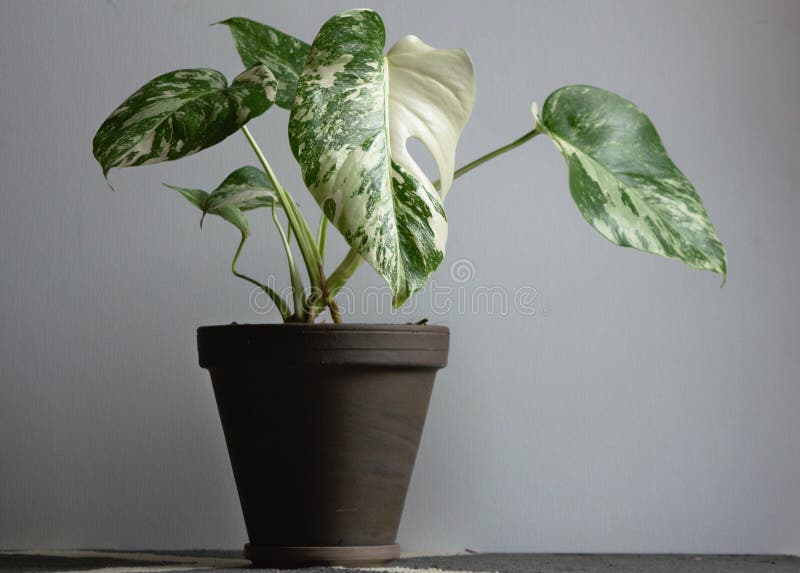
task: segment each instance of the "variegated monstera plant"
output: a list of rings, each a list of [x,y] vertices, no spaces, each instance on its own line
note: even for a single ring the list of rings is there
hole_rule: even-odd
[[[327,306],[335,322],[341,320],[334,297],[364,259],[389,283],[396,306],[420,289],[443,260],[448,227],[442,202],[454,179],[490,159],[543,134],[552,138],[568,163],[570,193],[587,221],[611,242],[681,260],[692,267],[726,274],[726,253],[692,185],[670,159],[652,123],[634,104],[612,93],[590,86],[565,86],[547,97],[540,114],[533,105],[533,131],[461,168],[454,169],[456,143],[472,111],[475,94],[474,72],[468,53],[459,49],[435,49],[413,36],[402,37],[386,54],[383,20],[370,9],[344,11],[328,20],[310,45],[266,25],[243,18],[225,20],[246,69],[229,84],[221,73],[206,68],[169,72],[145,84],[110,115],[94,137],[94,154],[103,170],[175,160],[213,146],[235,132],[242,131],[261,166],[237,168],[213,192],[171,186],[205,214],[217,215],[237,227],[242,235],[232,263],[233,274],[264,289],[287,322],[312,322]],[[281,184],[245,124],[275,105],[290,110],[288,129],[292,152],[300,165],[305,183],[323,211],[315,234],[290,194]],[[292,301],[236,269],[237,261],[249,232],[247,211],[269,208],[288,259]],[[329,275],[325,273],[324,256],[328,220],[334,224],[351,248],[348,255]],[[441,179],[433,183],[406,150],[409,137],[419,139],[434,157]],[[291,241],[295,241],[310,284],[304,284]]]

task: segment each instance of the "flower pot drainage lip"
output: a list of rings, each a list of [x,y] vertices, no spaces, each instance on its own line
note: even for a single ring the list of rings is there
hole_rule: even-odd
[[[360,566],[381,565],[398,558],[400,554],[400,545],[366,546],[297,547],[271,547],[255,546],[248,543],[245,547],[245,557],[250,560],[256,565],[287,567],[308,566],[314,565],[327,566],[334,565],[351,567]]]

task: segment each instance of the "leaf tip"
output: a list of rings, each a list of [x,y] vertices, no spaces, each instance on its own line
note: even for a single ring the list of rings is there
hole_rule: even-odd
[[[107,166],[97,157],[97,153],[95,151],[94,156],[98,163],[101,168],[102,174],[104,179],[106,183],[112,191],[114,190],[110,183],[108,179],[108,174],[110,171],[112,166]]]
[[[114,188],[110,182],[107,176],[108,171],[104,169],[103,177],[104,175],[104,180],[109,189],[113,192],[115,192]]]
[[[727,281],[728,264],[727,257],[727,253],[722,246],[722,256],[720,268],[718,272],[722,275],[722,282],[720,288],[724,287]]]

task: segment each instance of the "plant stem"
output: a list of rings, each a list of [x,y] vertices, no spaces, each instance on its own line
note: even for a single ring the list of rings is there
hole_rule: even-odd
[[[346,283],[353,274],[363,260],[359,253],[355,248],[351,248],[345,257],[330,276],[327,281],[328,293],[328,300],[333,300],[337,293]]]
[[[236,266],[243,247],[246,240],[246,234],[242,233],[240,242],[234,256],[231,264],[231,268],[233,275],[259,287],[267,294],[277,307],[284,321],[287,321],[292,314],[288,306],[281,296],[271,288],[248,276],[237,271]]]
[[[324,264],[324,256],[326,241],[327,228],[328,220],[324,213],[322,213],[320,219],[317,235],[317,245],[321,260],[322,260]]]
[[[341,316],[338,305],[335,300],[331,298],[327,304],[331,314],[331,317],[334,323],[338,324],[342,323]]]
[[[541,132],[535,129],[508,144],[490,152],[482,156],[463,166],[455,171],[453,179],[456,179],[488,161],[529,141]],[[433,184],[436,189],[440,189],[441,181],[437,179]]]
[[[303,285],[297,270],[290,244],[291,226],[289,230],[289,237],[284,231],[275,211],[274,201],[271,210],[272,218],[279,233],[286,253],[290,276],[291,285],[294,304],[294,316],[299,321],[305,320],[305,307],[303,299]]]
[[[284,209],[289,224],[296,236],[299,248],[304,260],[312,288],[320,290],[322,281],[319,271],[321,259],[314,239],[306,220],[299,211],[289,193],[281,186],[266,159],[245,125],[241,129],[269,178]]]

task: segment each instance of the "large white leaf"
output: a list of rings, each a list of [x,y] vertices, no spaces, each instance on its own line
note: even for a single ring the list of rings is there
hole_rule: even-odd
[[[412,35],[402,39],[384,56],[385,33],[383,23],[374,11],[362,9],[343,12],[330,19],[315,38],[298,85],[289,125],[291,147],[302,169],[305,182],[326,215],[342,233],[345,239],[386,279],[393,291],[395,304],[400,304],[413,292],[422,287],[443,259],[447,225],[441,202],[452,181],[456,143],[470,115],[474,101],[474,74],[471,62],[465,50],[436,50]],[[433,155],[442,179],[442,197],[405,148],[409,138],[418,138]]]
[[[391,157],[416,177],[430,186],[429,180],[409,154],[406,145],[409,138],[418,138],[434,156],[441,178],[440,194],[443,200],[452,183],[457,141],[470,116],[475,98],[475,76],[469,56],[463,49],[435,49],[414,36],[406,36],[398,41],[388,52],[387,57],[389,76],[389,101],[388,110]]]

